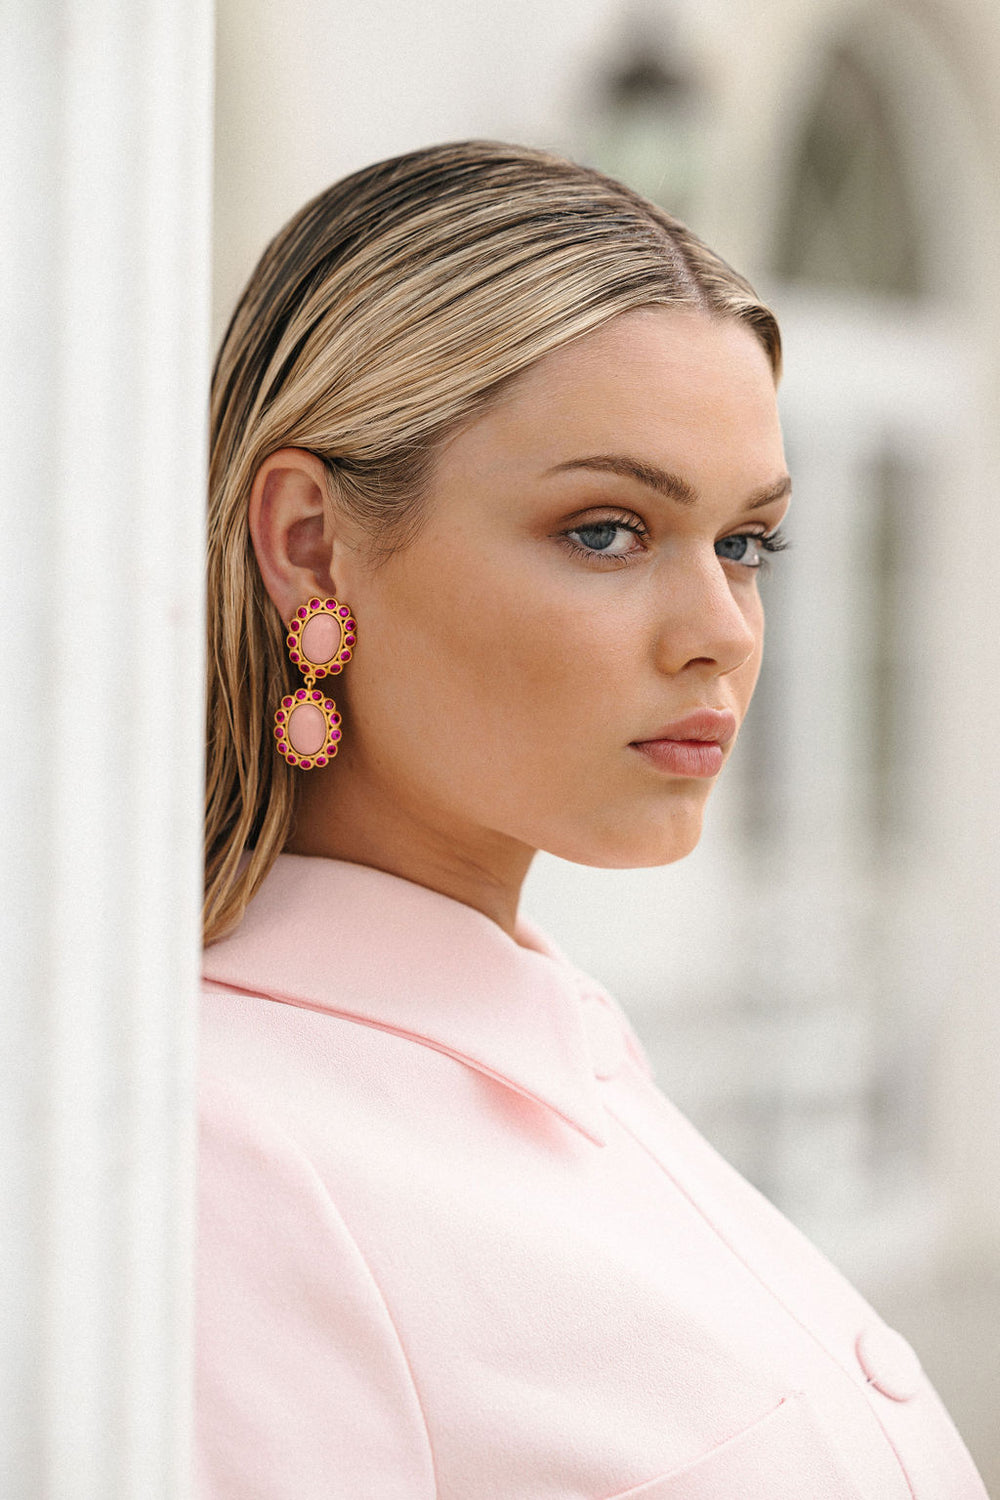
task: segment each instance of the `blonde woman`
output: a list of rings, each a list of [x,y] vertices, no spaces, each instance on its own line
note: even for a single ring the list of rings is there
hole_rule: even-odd
[[[731,750],[757,678],[764,630],[757,574],[778,548],[789,489],[775,400],[781,348],[776,320],[744,281],[680,224],[617,183],[539,151],[469,142],[414,153],[355,174],[306,206],[267,249],[229,325],[214,377],[210,525],[210,652],[199,1311],[199,1492],[207,1500],[982,1500],[983,1486],[914,1353],[774,1208],[722,1161],[660,1093],[620,1007],[517,913],[521,885],[536,849],[599,867],[653,866],[681,858],[697,843],[706,799]]]

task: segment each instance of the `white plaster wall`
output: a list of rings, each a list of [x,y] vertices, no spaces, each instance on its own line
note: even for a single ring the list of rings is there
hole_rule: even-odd
[[[617,9],[609,0],[506,1],[496,5],[465,5],[456,0],[418,0],[405,6],[385,0],[355,6],[323,0],[223,0],[218,15],[215,298],[219,325],[268,237],[310,196],[347,172],[375,160],[437,141],[478,136],[565,143],[568,109],[577,77],[603,48]]]
[[[5,1500],[179,1500],[188,1493],[194,1172],[193,1079],[200,915],[203,689],[202,563],[211,145],[212,15],[208,0],[14,0],[6,6],[0,68],[1,320],[0,677],[6,713],[0,807],[0,1490]]]

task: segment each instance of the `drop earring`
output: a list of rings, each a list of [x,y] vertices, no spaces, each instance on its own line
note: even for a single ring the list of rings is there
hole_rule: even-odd
[[[341,736],[341,720],[334,701],[315,686],[317,680],[340,673],[351,658],[357,638],[357,626],[349,608],[334,598],[314,598],[298,609],[288,624],[286,639],[290,659],[304,676],[305,686],[283,697],[275,715],[274,733],[278,749],[289,764],[303,770],[326,765],[337,753]]]

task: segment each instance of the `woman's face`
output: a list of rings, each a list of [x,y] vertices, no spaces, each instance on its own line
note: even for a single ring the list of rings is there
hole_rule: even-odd
[[[706,800],[746,711],[758,674],[764,632],[757,569],[787,504],[788,487],[772,374],[763,349],[745,325],[693,311],[653,307],[630,312],[541,360],[509,386],[501,402],[445,445],[416,538],[376,567],[358,549],[337,549],[334,574],[358,621],[359,645],[340,687],[346,734],[338,761],[309,778],[363,778],[402,820],[434,829],[460,851],[508,841],[593,866],[649,866],[675,861],[697,843]]]

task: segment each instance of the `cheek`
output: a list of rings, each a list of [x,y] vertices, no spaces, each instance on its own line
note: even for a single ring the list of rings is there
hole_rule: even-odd
[[[755,649],[746,665],[747,678],[746,697],[747,703],[751,697],[759,675],[762,661],[765,629],[763,605],[759,596],[755,594],[751,608],[747,614],[747,621],[755,637]]]
[[[394,586],[369,614],[364,653],[359,650],[352,665],[358,669],[348,686],[359,719],[384,736],[392,729],[447,745],[453,772],[462,761],[497,761],[499,745],[506,764],[552,748],[554,738],[567,743],[584,741],[583,726],[591,728],[626,671],[626,650],[618,646],[592,602],[554,597],[550,582],[531,588],[524,579],[517,587],[505,576],[486,577],[481,566],[466,575],[451,572],[436,590]]]
[[[725,678],[733,697],[732,705],[741,721],[750,703],[761,670],[764,638],[764,616],[762,602],[755,587],[740,602],[740,606],[747,628],[752,634],[754,642],[753,649],[743,664]]]
[[[454,693],[450,708],[459,720],[466,718],[499,728],[500,722],[515,727],[522,746],[549,740],[556,730],[571,731],[573,724],[588,721],[616,678],[606,632],[592,609],[536,595],[529,600],[523,593],[507,592],[461,605],[441,647],[438,665],[441,681]]]

